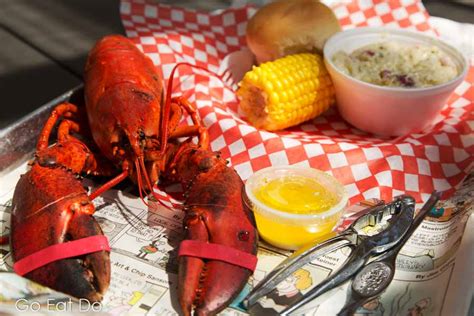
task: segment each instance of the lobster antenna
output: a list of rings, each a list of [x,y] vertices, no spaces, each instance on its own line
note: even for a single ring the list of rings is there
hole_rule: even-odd
[[[139,163],[139,158],[137,157],[134,163],[135,163],[136,173],[137,171],[137,177],[138,187],[140,198],[144,204],[148,207],[149,207],[149,204],[145,201],[143,193],[146,195],[146,189],[144,188],[142,180],[141,167]],[[146,173],[146,170],[143,171]]]
[[[153,187],[146,171],[146,167],[145,165],[143,156],[142,155],[139,159],[139,162],[141,167],[143,171],[144,176],[146,183],[147,186],[151,193],[156,197],[154,193]]]
[[[168,80],[167,88],[167,92],[165,98],[165,104],[163,108],[161,129],[162,133],[161,132],[160,153],[164,154],[167,145],[168,135],[168,126],[171,104],[172,84],[173,86],[174,76],[175,72],[179,66],[188,66],[195,69],[199,69],[204,71],[211,75],[216,77],[222,80],[222,77],[204,67],[196,65],[186,62],[180,62],[175,65],[171,72],[170,76]]]
[[[150,207],[149,203],[146,203],[144,199],[144,195],[148,195],[147,191],[147,187],[150,191],[150,193],[157,201],[159,203],[164,207],[171,210],[172,209],[168,206],[164,204],[164,203],[156,193],[154,190],[150,180],[146,171],[146,167],[145,166],[143,157],[137,157],[135,161],[135,167],[137,170],[137,180],[139,189],[140,197],[144,204],[148,207]],[[143,182],[143,177],[145,180],[146,187]]]

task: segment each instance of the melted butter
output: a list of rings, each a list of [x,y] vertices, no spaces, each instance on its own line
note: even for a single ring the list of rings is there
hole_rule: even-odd
[[[256,190],[255,194],[256,198],[266,205],[275,209],[285,212],[296,214],[316,214],[327,211],[332,207],[337,204],[337,197],[318,182],[311,178],[300,176],[289,176],[270,180]]]
[[[337,195],[326,188],[314,179],[308,177],[292,175],[276,179],[268,180],[254,192],[257,199],[264,204],[274,209],[288,213],[305,215],[321,213],[327,211],[338,203]],[[314,243],[329,238],[332,230],[337,223],[340,216],[340,211],[339,213],[321,218],[315,221],[311,220],[285,220],[265,212],[260,212],[256,208],[255,216],[259,233],[262,238],[273,245],[284,249],[295,250],[310,242]]]

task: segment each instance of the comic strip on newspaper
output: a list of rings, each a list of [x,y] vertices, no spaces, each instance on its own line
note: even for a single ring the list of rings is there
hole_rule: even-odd
[[[97,305],[86,305],[14,274],[12,270],[12,261],[9,245],[0,246],[0,311],[34,311],[41,308],[69,311],[98,311],[113,315],[139,314],[148,315],[178,315],[179,307],[177,300],[177,250],[183,235],[182,223],[183,211],[154,206],[146,207],[139,198],[126,192],[112,190],[95,200],[96,212],[95,217],[110,242],[112,275],[110,287],[103,301]],[[458,260],[458,250],[465,232],[465,226],[473,207],[474,193],[474,177],[470,176],[452,199],[439,202],[436,208],[423,222],[397,256],[395,277],[386,291],[357,310],[356,315],[440,315],[449,310],[445,299],[451,285],[453,270]],[[285,308],[343,265],[351,250],[347,247],[324,256],[297,270],[249,310],[244,309],[242,300],[252,288],[290,254],[261,242],[258,252],[258,266],[239,296],[221,315],[276,315]],[[346,284],[321,296],[303,308],[300,313],[307,315],[335,315],[345,302],[348,284]],[[2,187],[0,195],[0,235],[8,235],[10,226],[12,187]],[[353,206],[352,211],[362,208],[366,204]]]

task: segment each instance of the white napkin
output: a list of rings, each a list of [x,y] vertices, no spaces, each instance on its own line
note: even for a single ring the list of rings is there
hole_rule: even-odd
[[[431,16],[429,22],[436,30],[439,34],[441,39],[445,41],[458,49],[467,56],[471,64],[474,65],[474,24],[456,22],[451,20],[439,17],[435,17]]]

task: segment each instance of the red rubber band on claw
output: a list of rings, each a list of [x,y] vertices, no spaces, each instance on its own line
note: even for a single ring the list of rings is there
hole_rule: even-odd
[[[251,270],[252,272],[255,270],[257,262],[257,257],[249,253],[230,247],[219,244],[205,242],[194,240],[183,240],[180,245],[178,256],[188,256],[208,259],[219,260]]]
[[[76,240],[53,245],[38,251],[17,261],[13,266],[14,271],[19,275],[22,276],[36,269],[58,260],[79,256],[100,251],[110,251],[110,246],[107,237],[103,235],[97,235],[89,237],[83,238]]]

